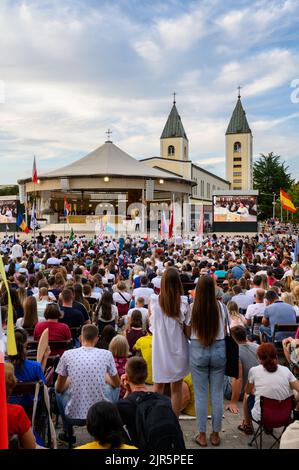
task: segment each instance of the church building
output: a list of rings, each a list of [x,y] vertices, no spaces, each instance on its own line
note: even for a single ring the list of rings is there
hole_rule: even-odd
[[[203,205],[205,224],[212,224],[212,191],[245,190],[252,188],[252,136],[240,98],[240,93],[226,132],[226,180],[193,163],[189,156],[189,141],[176,105],[175,99],[160,138],[160,155],[137,160],[111,142],[110,133],[106,142],[82,158],[67,165],[39,175],[39,183],[35,185],[30,177],[19,180],[20,198],[28,213],[35,198],[38,218],[47,220],[52,229],[59,230],[59,224],[64,223],[64,201],[66,196],[70,204],[69,222],[78,225],[75,230],[94,230],[94,225],[103,211],[113,214],[114,224],[121,224],[123,219],[120,214],[125,214],[126,224],[134,221],[134,214],[144,211],[149,212],[150,206],[165,207],[168,211],[173,201],[179,208],[176,214],[176,225],[181,228],[183,218],[187,227],[185,208],[188,205],[188,215],[192,219],[187,222],[195,229],[198,222],[200,209]]]

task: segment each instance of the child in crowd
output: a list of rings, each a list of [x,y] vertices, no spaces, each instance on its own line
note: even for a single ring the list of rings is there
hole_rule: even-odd
[[[227,307],[229,314],[230,327],[232,328],[236,326],[246,326],[246,321],[245,317],[241,314],[239,312],[238,306],[236,302],[232,301],[228,301]]]
[[[142,315],[140,311],[138,310],[134,310],[131,317],[130,325],[129,329],[125,331],[125,333],[127,340],[129,344],[130,352],[133,356],[134,354],[134,349],[133,349],[136,342],[139,338],[146,335],[146,331],[142,328]]]
[[[109,346],[109,350],[112,354],[114,358],[118,374],[120,378],[125,372],[125,368],[129,355],[129,345],[127,340],[125,336],[120,335],[116,335],[111,341]],[[125,394],[126,390],[122,387],[118,390],[119,394],[119,398],[123,398]],[[118,401],[117,400],[112,401]]]

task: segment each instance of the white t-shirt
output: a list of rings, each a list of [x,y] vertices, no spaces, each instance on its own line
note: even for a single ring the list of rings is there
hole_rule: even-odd
[[[44,317],[44,313],[47,306],[50,302],[44,299],[37,301],[37,313],[39,318],[42,317]]]
[[[55,257],[52,257],[47,260],[47,265],[60,265],[62,261],[62,260]]]
[[[152,288],[144,287],[140,287],[133,290],[133,295],[136,301],[139,297],[142,297],[144,300],[144,304],[148,306],[149,298],[154,294],[154,290]]]
[[[109,281],[110,281],[114,282],[115,280],[115,275],[110,273],[107,274],[106,273],[104,277],[102,277],[102,281],[104,285],[109,283]]]
[[[12,258],[16,259],[17,258],[22,258],[23,256],[23,250],[20,244],[15,244],[12,248],[11,252],[12,256]]]
[[[65,413],[69,418],[78,419],[86,419],[89,408],[95,403],[107,399],[105,395],[105,379],[106,373],[112,376],[118,375],[114,359],[110,351],[89,347],[81,347],[79,348],[66,351],[61,357],[57,367],[56,372],[62,376],[68,376],[70,379],[70,384],[68,389],[69,399],[65,408]]]
[[[251,321],[254,316],[263,316],[264,312],[266,307],[264,303],[255,303],[257,304],[252,304],[248,306],[247,311],[245,315],[245,318]]]
[[[256,291],[258,290],[258,287],[254,287],[250,289],[246,292],[246,295],[251,298],[252,302],[252,304],[255,300]]]
[[[116,303],[125,304],[129,302],[132,296],[130,293],[126,292],[121,292],[121,296],[119,292],[114,292],[113,295],[113,299],[114,303]]]
[[[162,270],[164,266],[163,265],[163,261],[158,260],[155,262],[155,266],[159,267],[157,268],[161,270]]]
[[[56,302],[56,298],[54,294],[50,291],[48,291],[48,296],[50,300],[51,301]],[[33,295],[36,299],[38,302],[39,300],[38,301],[39,297],[39,290],[37,287],[37,293],[33,294]]]
[[[148,309],[147,309],[143,307],[136,307],[131,309],[130,309],[125,317],[125,324],[127,324],[128,320],[129,319],[131,318],[133,311],[137,310],[141,312],[142,318],[143,329],[146,329],[147,323],[148,313]]]
[[[102,307],[100,307],[98,315],[98,320],[100,320],[102,322],[110,322],[117,319],[118,317],[118,310],[116,306],[112,304],[111,307],[111,318],[108,320],[102,318]]]
[[[16,322],[16,328],[23,328],[23,326],[24,318],[22,317],[23,318],[18,318]],[[38,317],[38,322],[43,322],[47,320],[43,317]]]
[[[215,341],[222,340],[224,340],[225,334],[225,323],[226,319],[225,318],[226,314],[225,307],[219,301],[218,304],[221,313],[220,317],[219,328],[218,333],[215,339]],[[186,325],[190,326],[191,325],[192,313],[193,304],[191,304],[191,315],[188,316],[186,321]],[[191,339],[198,339],[198,337],[196,333],[192,330],[191,333]]]
[[[255,403],[252,412],[252,416],[258,422],[260,418],[260,397],[262,396],[273,399],[280,400],[284,400],[293,394],[289,384],[296,381],[296,379],[292,373],[287,367],[279,365],[275,372],[269,372],[261,365],[259,365],[250,369],[248,376],[248,382],[254,385],[255,391]]]
[[[245,311],[252,302],[252,298],[248,297],[248,295],[243,293],[241,293],[234,296],[233,296],[231,300],[237,303],[239,309],[244,309]]]
[[[156,276],[156,277],[152,279],[151,283],[153,284],[155,288],[160,289],[161,287],[161,278],[160,276]]]

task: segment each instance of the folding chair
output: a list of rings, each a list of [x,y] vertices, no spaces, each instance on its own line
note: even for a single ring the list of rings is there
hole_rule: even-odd
[[[273,333],[272,338],[272,342],[276,348],[278,353],[278,356],[280,356],[284,357],[283,347],[282,344],[282,340],[278,340],[277,341],[276,336],[278,332],[288,333],[289,335],[290,336],[295,337],[296,332],[299,326],[298,324],[275,324]]]
[[[50,349],[54,351],[57,350],[67,350],[72,348],[73,344],[73,340],[71,339],[72,340],[62,341],[49,341],[49,345]],[[32,356],[37,351],[38,347],[39,341],[28,341],[27,346],[28,355]]]
[[[255,315],[252,319],[251,327],[250,338],[253,342],[254,340],[258,341],[260,344],[260,339],[259,334],[256,334],[256,331],[258,331],[260,326],[262,325],[262,320],[263,316],[259,316]]]
[[[81,327],[71,327],[70,329],[72,336],[73,341],[74,341],[79,338],[79,337],[81,333]]]
[[[258,428],[254,432],[253,438],[247,445],[252,446],[254,442],[257,449],[263,449],[263,435],[264,431],[268,435],[272,436],[274,442],[270,448],[271,449],[280,442],[281,437],[286,428],[293,420],[292,416],[295,406],[295,401],[294,396],[291,396],[286,399],[281,401],[261,396],[260,400],[261,418],[258,422],[253,419],[256,424],[258,424]],[[275,428],[284,428],[280,434],[279,437],[275,436],[273,432]]]
[[[15,387],[12,393],[12,397],[24,397],[25,394],[34,397],[30,406],[24,406],[24,409],[28,417],[32,423],[32,429],[39,437],[48,448],[57,448],[56,437],[55,430],[52,421],[49,397],[48,388],[42,381],[35,382],[18,382]]]

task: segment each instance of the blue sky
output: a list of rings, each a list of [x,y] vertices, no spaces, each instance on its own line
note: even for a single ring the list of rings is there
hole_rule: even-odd
[[[33,157],[35,153],[39,173],[62,166],[84,155],[104,142],[108,126],[113,130],[112,140],[135,158],[145,158],[159,154],[159,138],[171,107],[173,90],[177,91],[177,104],[190,144],[190,158],[205,168],[224,177],[225,131],[236,101],[238,84],[242,86],[242,100],[254,137],[254,156],[272,151],[282,156],[287,162],[294,177],[299,179],[299,139],[298,135],[299,111],[299,0],[250,1],[222,0],[193,1],[183,0],[146,1],[138,0],[99,1],[93,0],[0,0],[0,184],[14,183],[17,179],[31,174]],[[297,90],[290,85],[297,79]]]

